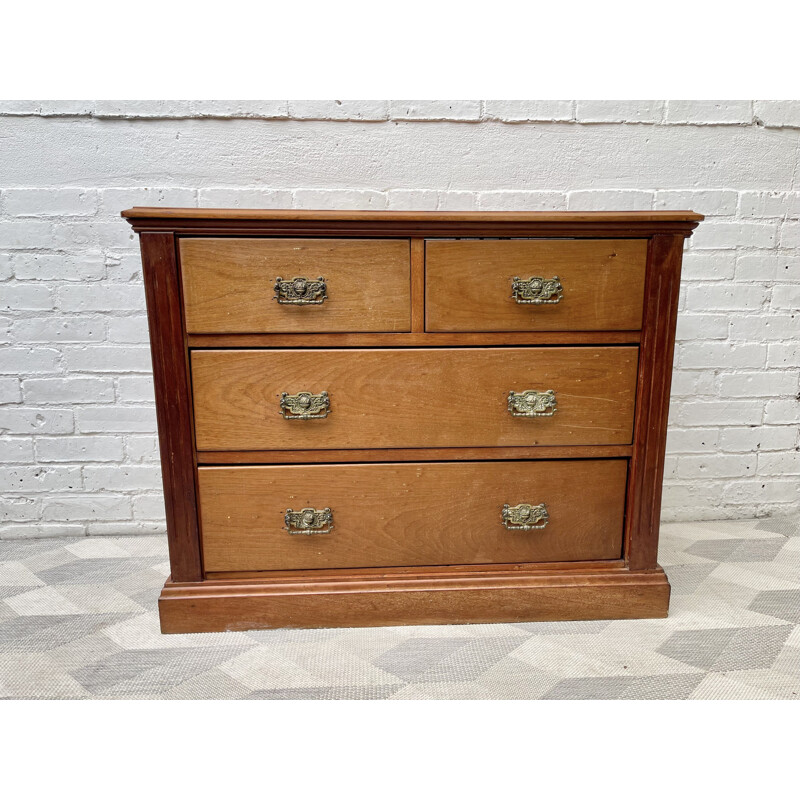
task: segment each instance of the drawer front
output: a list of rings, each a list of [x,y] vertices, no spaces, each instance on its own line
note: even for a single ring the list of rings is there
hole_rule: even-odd
[[[191,333],[209,333],[402,332],[410,330],[410,247],[409,240],[252,239],[186,238],[180,240],[180,258],[187,330]],[[275,290],[278,277],[287,282],[279,293]],[[316,282],[319,277],[324,278],[324,292]],[[303,278],[307,283],[291,283],[296,278]]]
[[[467,240],[426,242],[426,330],[431,331],[557,331],[636,330],[641,328],[647,248],[647,239],[629,240]],[[518,300],[512,297],[515,278],[519,279]],[[542,278],[546,284],[531,283],[530,278]],[[557,277],[561,288],[550,281]]]
[[[236,467],[200,467],[199,488],[204,565],[207,572],[564,561],[620,558],[627,463],[621,459],[574,461],[527,461]],[[314,521],[329,533],[290,533],[287,528],[286,512],[307,509],[330,510],[330,518]],[[544,505],[547,516],[545,527],[540,512],[530,516],[529,530],[519,529],[519,515],[510,509],[504,524],[503,506],[515,507],[521,504]],[[295,516],[287,523],[296,531]]]
[[[627,444],[631,443],[638,347],[557,347],[537,348],[193,351],[191,359],[197,449],[201,451],[502,446]],[[315,395],[304,408],[317,418],[284,418],[303,415],[301,392]],[[510,402],[510,391],[518,395]]]

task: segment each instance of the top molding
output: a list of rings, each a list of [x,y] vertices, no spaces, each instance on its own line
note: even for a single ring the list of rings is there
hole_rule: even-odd
[[[137,232],[157,231],[184,234],[223,235],[282,235],[304,233],[311,235],[417,236],[482,235],[643,236],[661,233],[689,236],[704,216],[691,211],[562,211],[548,212],[514,211],[376,211],[256,209],[218,209],[135,207],[121,212]]]
[[[247,220],[287,220],[298,221],[321,220],[374,221],[378,222],[397,221],[427,221],[494,222],[503,220],[533,222],[577,222],[600,221],[614,222],[637,221],[651,222],[702,221],[705,216],[688,210],[661,211],[441,211],[288,210],[284,209],[222,209],[147,207],[134,207],[120,213],[126,219],[158,218],[162,219]]]

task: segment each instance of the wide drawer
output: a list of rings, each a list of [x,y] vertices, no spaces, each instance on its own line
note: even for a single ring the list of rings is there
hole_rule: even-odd
[[[201,451],[499,446],[627,444],[631,443],[638,348],[631,346],[599,347],[520,347],[512,348],[192,351],[191,362],[197,449]],[[284,418],[302,410],[300,394],[308,392],[318,399],[306,408],[318,418]]]
[[[518,240],[503,240],[426,241],[426,330],[431,331],[556,331],[637,330],[641,328],[647,248],[647,240]],[[514,280],[519,280],[515,298]]]
[[[237,467],[201,467],[198,472],[204,567],[209,572],[564,561],[620,558],[627,462],[621,459],[562,461],[524,461]],[[287,518],[287,512],[301,512],[305,509],[330,512],[327,521],[317,521],[329,533],[297,532],[297,516]],[[527,530],[520,528],[520,515],[512,509],[522,504],[545,507],[530,515]]]
[[[185,238],[180,240],[180,259],[187,329],[189,333],[338,332],[401,332],[410,330],[410,246],[408,240],[380,240]],[[318,278],[324,279],[325,291],[320,290]],[[284,282],[281,289],[276,288],[278,278]]]

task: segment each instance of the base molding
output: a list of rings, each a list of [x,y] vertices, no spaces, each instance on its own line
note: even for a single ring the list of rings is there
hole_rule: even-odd
[[[612,619],[658,618],[667,617],[671,589],[663,569],[634,572],[616,567],[586,571],[571,570],[505,571],[465,574],[453,568],[444,567],[411,575],[385,574],[288,578],[231,579],[189,583],[166,582],[158,603],[162,633],[197,633],[282,628],[313,628]]]

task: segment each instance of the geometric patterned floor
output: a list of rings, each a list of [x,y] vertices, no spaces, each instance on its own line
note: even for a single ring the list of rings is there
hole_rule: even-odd
[[[796,518],[663,524],[659,559],[673,585],[669,619],[653,620],[397,627],[356,629],[294,630],[164,636],[160,634],[155,603],[168,570],[166,542],[163,536],[0,541],[0,699],[10,699],[800,699],[800,521]]]

